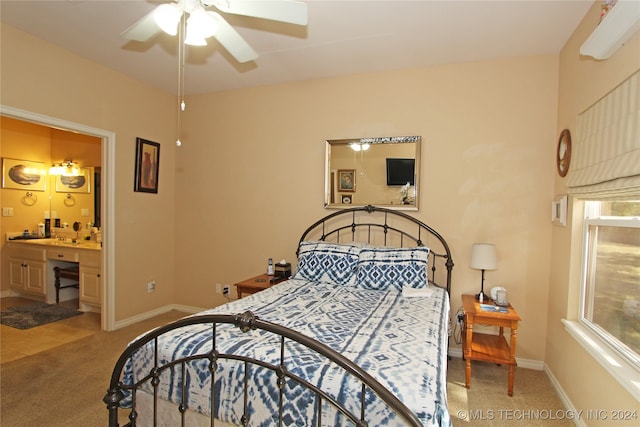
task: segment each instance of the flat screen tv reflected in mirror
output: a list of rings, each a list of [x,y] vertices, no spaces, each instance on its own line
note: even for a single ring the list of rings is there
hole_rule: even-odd
[[[386,158],[386,168],[387,186],[402,186],[408,183],[413,186],[414,185],[415,169],[415,159],[407,158]]]

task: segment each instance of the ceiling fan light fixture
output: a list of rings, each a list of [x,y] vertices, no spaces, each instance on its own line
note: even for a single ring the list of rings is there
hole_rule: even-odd
[[[369,149],[370,148],[370,144],[366,143],[351,143],[350,146],[352,150],[357,152],[361,151],[365,151]]]
[[[164,32],[172,36],[177,35],[178,24],[182,16],[182,10],[175,4],[162,4],[156,8],[153,14],[155,22]]]
[[[205,39],[213,36],[218,28],[218,21],[211,15],[202,9],[196,9],[191,12],[190,16],[187,21],[187,33],[192,32],[194,37]]]
[[[187,27],[186,37],[185,38],[184,43],[191,46],[203,46],[207,45],[207,43],[205,39],[196,35],[191,31],[190,32],[189,27]]]

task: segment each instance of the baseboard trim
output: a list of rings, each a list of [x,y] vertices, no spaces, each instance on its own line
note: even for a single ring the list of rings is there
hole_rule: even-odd
[[[114,331],[125,327],[130,326],[141,321],[172,311],[178,311],[183,312],[186,314],[193,314],[205,310],[204,308],[175,304],[171,304],[150,311],[115,322],[114,327]]]
[[[14,296],[13,292],[10,290],[6,290],[4,291],[0,291],[0,298],[2,298]]]
[[[544,371],[551,383],[563,404],[567,410],[567,412],[570,412],[574,414],[578,414],[578,411],[573,404],[567,395],[564,391],[561,385],[550,369],[546,363],[544,365]],[[581,427],[587,427],[583,420],[579,417],[574,417],[573,420],[576,426]]]
[[[544,365],[545,365],[543,361],[535,360],[530,359],[516,358],[517,366],[528,369],[537,370],[541,371],[544,370]],[[463,353],[461,348],[449,348],[448,355],[452,357],[461,358],[463,357]]]

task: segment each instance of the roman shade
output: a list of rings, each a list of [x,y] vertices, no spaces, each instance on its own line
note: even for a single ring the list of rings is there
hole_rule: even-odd
[[[572,148],[572,162],[567,178],[568,192],[573,195],[588,199],[626,198],[640,196],[640,71],[638,71],[577,117],[577,137]]]

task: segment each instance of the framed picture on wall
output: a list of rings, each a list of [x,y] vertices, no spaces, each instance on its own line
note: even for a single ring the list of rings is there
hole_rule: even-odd
[[[55,181],[56,187],[56,192],[67,193],[91,193],[91,178],[93,175],[93,168],[89,167],[87,168],[83,168],[83,174],[76,176],[72,176],[56,175]]]
[[[140,138],[136,138],[136,149],[135,172],[134,191],[138,192],[157,193],[158,191],[159,161],[160,144]]]
[[[339,169],[338,172],[338,191],[343,192],[355,192],[355,169]]]
[[[2,187],[8,189],[14,189],[30,191],[45,191],[46,185],[46,170],[44,164],[45,163],[7,158],[2,158],[2,165],[3,170],[2,181]]]

